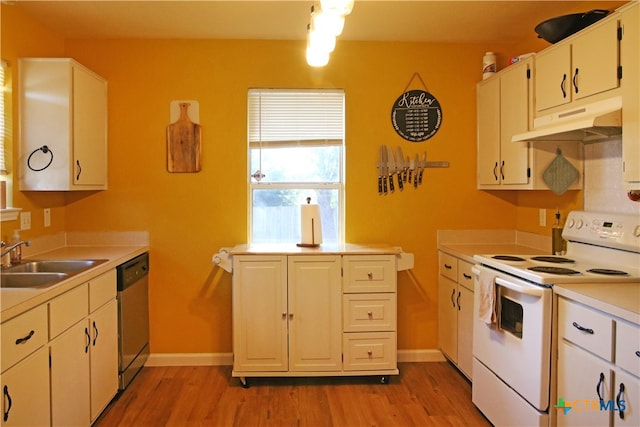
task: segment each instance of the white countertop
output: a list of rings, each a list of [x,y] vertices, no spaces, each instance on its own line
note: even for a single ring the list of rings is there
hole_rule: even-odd
[[[400,249],[386,244],[323,244],[318,247],[313,248],[309,247],[300,247],[294,244],[244,244],[233,247],[229,252],[230,255],[304,255],[323,254],[327,255],[338,254],[362,255],[379,254],[391,254],[396,255],[400,253]]]
[[[573,300],[620,318],[636,324],[640,324],[640,283],[633,283],[603,284],[594,283],[590,284],[568,284],[556,285],[552,288],[556,294]]]
[[[46,288],[0,288],[0,322],[3,322],[53,298],[83,283],[89,279],[110,270],[132,258],[149,250],[147,245],[133,245],[131,246],[69,246],[40,253],[28,258],[23,258],[23,262],[32,259],[106,259],[107,261]]]

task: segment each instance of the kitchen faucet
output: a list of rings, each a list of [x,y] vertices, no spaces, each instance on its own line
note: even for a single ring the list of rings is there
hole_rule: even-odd
[[[31,243],[30,241],[20,241],[18,242],[13,244],[9,246],[0,253],[0,260],[2,260],[6,255],[10,253],[14,250],[18,248],[22,245],[29,247]],[[7,263],[6,264],[3,260],[2,263],[2,267],[10,267],[11,265],[11,257],[9,257],[9,259]],[[3,248],[7,246],[6,242],[2,241],[0,241],[0,247]]]

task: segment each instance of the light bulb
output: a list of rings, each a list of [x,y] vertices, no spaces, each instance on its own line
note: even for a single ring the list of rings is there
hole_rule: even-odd
[[[320,0],[322,10],[340,15],[345,16],[351,13],[354,5],[354,0]]]
[[[306,52],[306,57],[308,65],[315,67],[322,67],[327,65],[329,61],[329,53],[325,51],[321,51],[317,49],[314,49],[310,46],[308,46]]]
[[[339,36],[342,32],[344,25],[344,18],[343,16],[321,10],[322,11],[314,12],[312,15],[311,21],[312,29],[318,29],[324,32],[329,32],[335,36]]]

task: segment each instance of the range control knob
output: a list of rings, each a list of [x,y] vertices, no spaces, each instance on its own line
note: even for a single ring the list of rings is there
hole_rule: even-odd
[[[577,222],[576,228],[579,229],[581,229],[583,227],[584,223],[582,219],[579,219]]]
[[[573,228],[573,227],[575,223],[574,219],[572,218],[568,221],[567,226],[569,228]]]
[[[633,235],[636,237],[640,237],[640,225],[638,225],[634,228]]]

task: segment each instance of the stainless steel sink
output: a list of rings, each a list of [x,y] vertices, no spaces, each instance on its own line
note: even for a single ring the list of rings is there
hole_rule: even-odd
[[[18,272],[31,273],[49,272],[58,273],[77,273],[102,263],[107,260],[31,260],[6,268],[3,272],[10,273]]]
[[[104,259],[92,259],[88,260],[29,260],[19,264],[3,269],[0,275],[0,286],[3,288],[39,288],[51,286],[67,278],[107,261]]]
[[[0,286],[3,288],[35,288],[48,287],[69,277],[69,275],[65,273],[43,272],[37,273],[2,273],[0,276]]]

